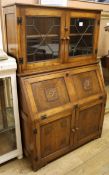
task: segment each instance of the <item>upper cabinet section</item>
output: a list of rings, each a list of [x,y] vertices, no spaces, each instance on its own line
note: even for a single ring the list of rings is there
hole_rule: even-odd
[[[18,66],[19,72],[23,72],[36,71],[36,68],[38,72],[44,71],[61,69],[65,68],[85,65],[97,62],[97,49],[99,29],[100,19],[100,11],[92,10],[83,10],[77,9],[52,7],[20,5],[16,5],[14,6],[4,7],[4,24],[6,24],[5,29],[5,48],[10,55],[16,56],[18,62]],[[14,27],[16,32],[12,32]],[[11,24],[13,25],[9,25],[10,21],[11,16]]]

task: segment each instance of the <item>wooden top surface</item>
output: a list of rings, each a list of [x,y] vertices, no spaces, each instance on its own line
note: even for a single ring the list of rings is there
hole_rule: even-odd
[[[16,5],[14,6],[19,6],[26,7],[27,6],[35,8],[38,7],[47,8],[51,8],[64,9],[69,9],[73,10],[71,9],[78,10],[84,10],[82,11],[87,10],[85,11],[89,10],[88,11],[100,12],[103,10],[101,9],[97,9],[83,8],[85,9],[81,8],[78,8],[66,6],[51,6],[45,5],[35,4],[31,4],[17,3],[13,3],[11,4],[10,4],[3,6],[3,8],[12,6]]]

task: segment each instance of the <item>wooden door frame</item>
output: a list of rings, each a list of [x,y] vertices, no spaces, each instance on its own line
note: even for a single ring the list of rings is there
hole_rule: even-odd
[[[20,13],[22,18],[23,24],[21,26],[21,32],[22,34],[21,41],[22,55],[24,62],[22,65],[22,69],[23,71],[28,70],[34,69],[37,68],[37,69],[43,67],[60,65],[63,61],[62,59],[64,56],[64,49],[65,51],[64,47],[65,47],[64,41],[64,37],[65,33],[64,34],[65,18],[65,14],[63,10],[53,9],[55,10],[51,9],[43,8],[42,7],[34,8],[29,7],[27,8],[21,8]],[[55,59],[53,60],[43,61],[39,62],[41,61],[35,63],[35,62],[28,63],[27,61],[26,48],[27,47],[26,44],[26,37],[25,39],[26,33],[26,28],[25,30],[26,22],[26,16],[42,16],[42,15],[46,17],[46,16],[55,17],[59,17],[61,18],[60,31],[61,29],[60,34],[60,58]]]

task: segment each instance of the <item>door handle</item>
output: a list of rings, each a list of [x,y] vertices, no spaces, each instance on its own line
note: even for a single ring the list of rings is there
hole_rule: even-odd
[[[71,37],[66,37],[66,41],[67,39],[69,42],[70,38]]]
[[[75,129],[72,129],[72,132],[75,133]]]
[[[79,129],[80,128],[76,128],[77,132]]]

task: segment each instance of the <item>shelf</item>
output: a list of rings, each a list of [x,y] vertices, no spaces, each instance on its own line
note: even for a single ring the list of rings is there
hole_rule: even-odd
[[[55,34],[48,34],[50,35],[44,34],[46,35],[42,34],[44,35],[27,35],[26,38],[28,39],[32,39],[45,37],[47,38],[48,37],[59,37],[59,35]]]
[[[71,50],[73,51],[76,50],[89,50],[94,48],[90,47],[83,47],[85,48],[81,47],[79,47],[75,49],[72,48]]]
[[[3,133],[7,132],[11,130],[15,129],[15,126],[11,127],[9,127],[5,129],[0,130],[0,134]]]
[[[73,33],[69,35],[72,36],[83,36],[81,35],[86,36],[92,36],[94,34],[90,33]]]

